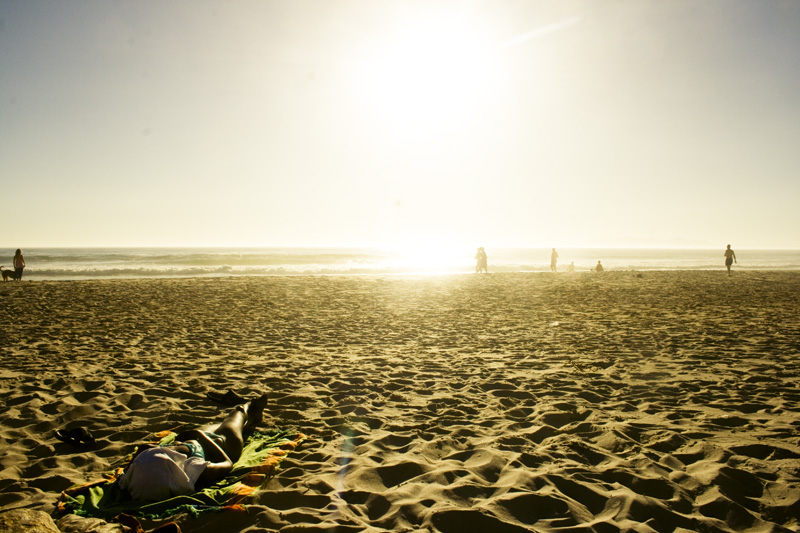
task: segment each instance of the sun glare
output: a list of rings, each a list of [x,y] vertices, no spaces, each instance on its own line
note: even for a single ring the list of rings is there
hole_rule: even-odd
[[[451,243],[438,243],[424,240],[414,244],[398,244],[384,248],[389,252],[391,265],[401,270],[419,273],[442,273],[463,271],[471,267],[473,251],[469,247]]]
[[[481,108],[492,96],[492,89],[500,76],[497,59],[479,28],[462,20],[431,19],[416,21],[387,36],[374,46],[366,60],[359,63],[358,82],[361,100],[378,120],[385,121],[399,133],[418,135],[426,131],[439,131],[443,128],[458,128],[462,118]]]

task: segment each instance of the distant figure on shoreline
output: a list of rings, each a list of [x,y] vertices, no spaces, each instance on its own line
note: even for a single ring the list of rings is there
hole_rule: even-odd
[[[14,257],[13,258],[13,264],[15,271],[14,277],[16,281],[21,281],[23,275],[23,271],[25,267],[25,261],[21,251],[21,249],[17,249]]]
[[[731,244],[728,244],[726,249],[724,253],[725,260],[725,264],[727,269],[728,276],[732,275],[731,274],[731,265],[736,262],[736,257],[734,252],[731,248]]]
[[[575,261],[571,262],[567,269],[567,271],[571,273],[575,271],[575,267],[574,262]]]
[[[556,248],[552,248],[550,268],[552,272],[556,272],[557,270],[557,266],[558,254],[555,249]]]
[[[479,273],[483,271],[488,274],[488,260],[487,255],[483,247],[479,247],[475,256],[476,262],[476,273]]]
[[[598,262],[596,266],[595,266],[593,270],[596,272],[603,272],[604,270],[600,260],[598,260]]]

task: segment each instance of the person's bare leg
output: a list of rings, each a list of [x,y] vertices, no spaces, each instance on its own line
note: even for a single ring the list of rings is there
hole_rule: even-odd
[[[267,395],[265,394],[250,402],[235,408],[220,425],[202,427],[202,430],[215,433],[223,437],[223,441],[220,446],[232,462],[236,462],[241,455],[244,440],[243,436],[244,432],[254,429],[263,420],[263,411],[267,404]]]

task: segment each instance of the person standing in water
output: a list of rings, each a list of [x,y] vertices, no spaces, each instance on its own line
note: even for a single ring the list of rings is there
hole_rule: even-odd
[[[724,253],[725,260],[725,264],[727,269],[728,276],[732,275],[731,274],[731,265],[737,262],[735,253],[731,248],[731,244],[728,244],[726,249]]]
[[[21,281],[23,273],[25,266],[25,261],[21,251],[21,249],[17,249],[15,254],[13,258],[13,265],[15,272],[14,279],[17,281]]]
[[[483,247],[479,247],[475,256],[476,260],[476,274],[484,271],[488,274],[488,260],[487,255]]]
[[[552,248],[550,268],[552,272],[556,272],[557,270],[557,266],[558,254],[555,249],[556,248]]]

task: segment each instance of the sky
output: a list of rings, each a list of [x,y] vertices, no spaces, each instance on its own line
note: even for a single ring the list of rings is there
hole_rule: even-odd
[[[470,1],[266,0],[0,0],[0,210],[4,222],[0,246],[15,248],[55,246],[237,246],[528,247],[669,247],[800,248],[800,1],[702,0]]]

